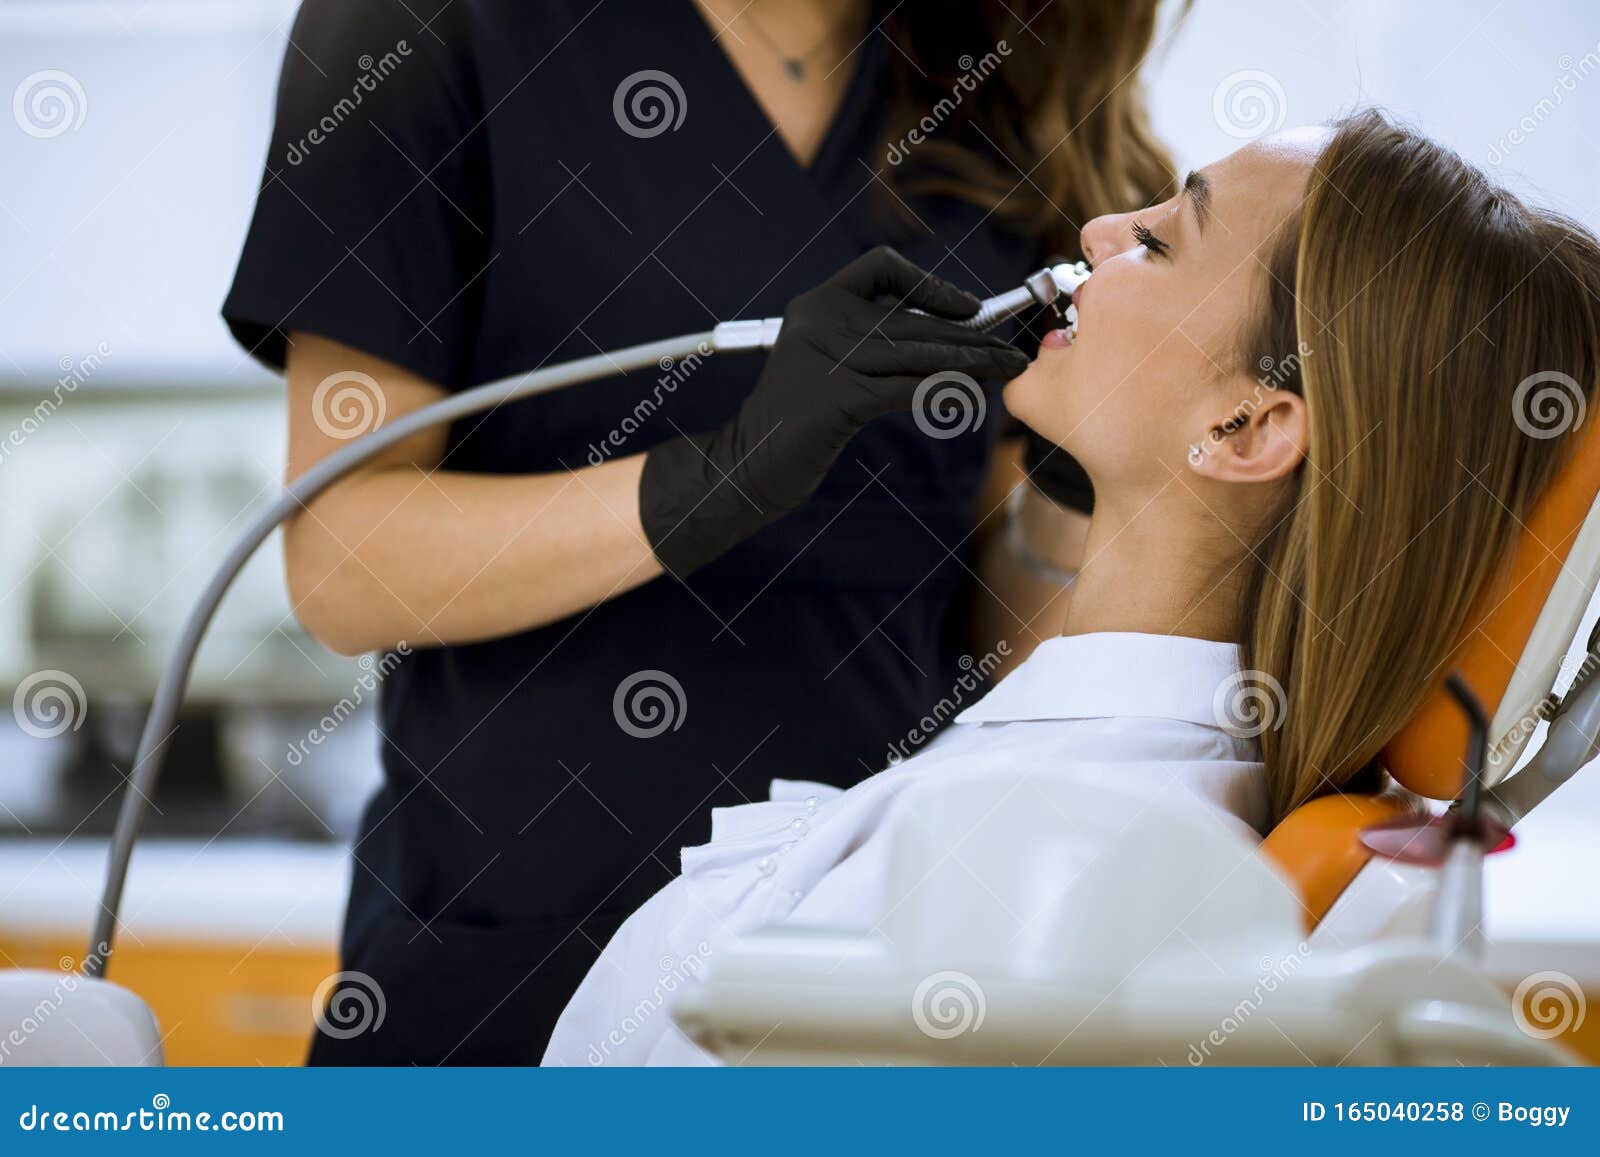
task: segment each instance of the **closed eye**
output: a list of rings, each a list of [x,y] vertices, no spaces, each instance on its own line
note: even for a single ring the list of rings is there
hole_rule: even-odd
[[[1154,255],[1159,256],[1167,256],[1170,252],[1170,246],[1158,237],[1145,226],[1136,220],[1131,225],[1133,237],[1136,243],[1144,247]]]

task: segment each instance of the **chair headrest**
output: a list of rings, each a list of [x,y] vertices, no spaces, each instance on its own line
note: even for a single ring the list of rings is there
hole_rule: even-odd
[[[1517,543],[1507,575],[1478,601],[1456,660],[1456,669],[1478,696],[1491,719],[1487,778],[1492,784],[1512,768],[1539,720],[1534,709],[1550,690],[1592,595],[1600,568],[1600,515],[1594,504],[1600,489],[1600,418],[1579,435],[1574,455],[1535,506]],[[1441,681],[1405,727],[1385,748],[1384,760],[1394,779],[1410,790],[1432,799],[1453,800],[1463,785],[1468,724],[1444,685]]]

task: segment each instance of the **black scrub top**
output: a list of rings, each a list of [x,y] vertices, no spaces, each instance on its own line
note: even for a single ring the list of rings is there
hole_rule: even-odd
[[[849,785],[880,769],[965,673],[976,498],[1005,412],[992,394],[982,422],[952,437],[930,437],[909,414],[879,419],[850,443],[812,501],[681,583],[661,578],[560,622],[495,641],[412,651],[382,685],[383,786],[363,816],[341,966],[367,974],[385,995],[384,1023],[372,1032],[319,1036],[314,1061],[491,1063],[537,1061],[554,1018],[621,918],[677,872],[679,848],[708,839],[710,808],[766,798],[775,776]],[[1014,286],[1042,259],[1038,247],[975,206],[943,198],[907,202],[927,232],[906,222],[878,181],[888,45],[871,35],[851,60],[856,74],[814,163],[798,164],[688,0],[452,0],[307,0],[292,31],[258,204],[224,313],[240,343],[277,368],[292,330],[322,335],[392,361],[452,391],[606,349],[709,328],[716,320],[780,315],[787,301],[881,241],[981,296]],[[511,474],[569,470],[726,420],[757,377],[760,354],[732,354],[575,387],[456,424],[443,469]],[[646,70],[670,76],[664,123],[630,99]]]

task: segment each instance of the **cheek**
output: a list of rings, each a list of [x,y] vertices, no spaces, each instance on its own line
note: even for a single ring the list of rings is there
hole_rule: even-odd
[[[1023,374],[1006,386],[1003,397],[1008,411],[1046,440],[1068,451],[1093,473],[1114,466],[1106,460],[1120,455],[1135,435],[1140,422],[1138,409],[1127,404],[1133,401],[1131,390],[1107,390],[1104,383],[1117,380],[1104,376],[1090,359],[1079,360],[1079,348],[1046,352]]]
[[[1139,464],[1181,455],[1189,390],[1173,387],[1173,383],[1190,381],[1201,368],[1192,343],[1179,333],[1184,318],[1165,316],[1164,302],[1145,300],[1134,285],[1108,272],[1096,296],[1087,291],[1079,339],[1070,349],[1045,349],[1024,374],[1008,384],[1003,395],[1008,411],[1043,437],[1069,451],[1094,473],[1108,482],[1144,475]]]
[[[1153,475],[1164,481],[1170,472],[1158,472],[1157,463],[1165,460],[1181,468],[1186,407],[1182,398],[1158,385],[1162,378],[1148,374],[1148,362],[1135,374],[1110,351],[1093,353],[1084,343],[1069,350],[1045,354],[1005,387],[1004,398],[1008,411],[1046,439],[1073,454],[1100,483],[1111,486],[1138,485]]]

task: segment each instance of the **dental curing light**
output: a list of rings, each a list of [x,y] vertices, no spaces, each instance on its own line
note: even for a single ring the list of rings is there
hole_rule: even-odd
[[[105,885],[82,969],[86,977],[102,977],[110,959],[131,852],[155,788],[199,645],[221,600],[240,570],[272,531],[348,472],[419,431],[522,399],[613,374],[622,374],[697,353],[771,348],[779,337],[781,317],[723,322],[708,330],[589,356],[479,386],[414,411],[347,444],[286,485],[279,497],[247,526],[218,567],[186,621],[156,689],[112,835]],[[986,330],[1038,305],[1064,312],[1060,305],[1090,276],[1086,264],[1059,263],[1029,275],[1023,285],[982,301],[976,315],[956,324]]]

